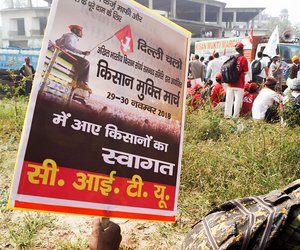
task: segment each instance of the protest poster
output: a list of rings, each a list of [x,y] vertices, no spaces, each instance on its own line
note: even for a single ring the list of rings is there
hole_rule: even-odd
[[[99,216],[165,221],[175,221],[180,175],[183,133],[185,96],[185,81],[187,73],[190,33],[133,1],[117,0],[82,1],[78,0],[58,0],[53,2],[45,35],[23,131],[9,204],[10,208]]]

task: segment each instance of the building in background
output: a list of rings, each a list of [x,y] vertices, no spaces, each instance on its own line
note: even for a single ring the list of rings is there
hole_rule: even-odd
[[[214,0],[137,0],[137,2],[154,10],[181,26],[192,32],[192,43],[199,40],[223,37],[242,36],[247,35],[252,26],[255,30],[255,35],[265,35],[268,31],[263,21],[263,17],[262,12],[265,8],[226,8],[226,3]],[[2,47],[40,48],[52,0],[47,0],[41,1],[46,6],[34,6],[33,0],[4,0],[7,4],[7,8],[0,10],[3,25],[2,30]]]
[[[29,0],[20,1],[10,0],[1,0],[6,3],[5,7],[0,10],[0,14],[2,26],[1,32],[2,34],[0,43],[1,47],[8,48],[8,47],[21,48],[40,48],[44,34],[50,9],[50,5],[43,1],[42,0],[44,6],[36,6]]]
[[[194,49],[193,46],[194,42],[203,40],[204,39],[210,39],[224,37],[240,36],[243,37],[248,36],[249,31],[252,27],[255,31],[255,35],[266,35],[268,31],[264,22],[262,12],[265,8],[256,7],[246,8],[248,7],[240,8],[226,8],[226,3],[220,1],[212,0],[206,1],[208,0],[136,0],[137,2],[161,13],[169,19],[181,26],[192,32],[191,47],[191,53]]]
[[[1,0],[0,13],[0,26],[2,23],[2,27],[0,30],[0,70],[12,69],[17,70],[22,66],[25,57],[29,57],[33,66],[36,68],[40,49],[44,35],[44,33],[50,9],[50,4],[40,0]],[[0,80],[4,77],[0,74]]]

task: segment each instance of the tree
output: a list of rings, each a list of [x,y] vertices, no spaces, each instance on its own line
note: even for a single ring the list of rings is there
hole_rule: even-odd
[[[275,28],[277,25],[278,27],[280,37],[281,36],[287,31],[291,31],[291,35],[296,37],[299,38],[300,38],[300,23],[293,25],[291,23],[289,19],[288,18],[288,14],[286,9],[284,9],[280,12],[282,13],[286,12],[286,16],[285,18],[281,17],[269,17],[270,19],[267,25],[268,29],[270,33],[269,36]]]
[[[287,19],[283,19],[283,20],[279,17],[270,17],[270,20],[267,26],[270,33],[271,34],[275,28],[277,26],[278,26],[278,30],[280,35],[284,33],[286,31],[292,29],[292,27],[291,22]]]
[[[281,36],[283,36],[285,31],[286,32],[288,31],[290,32],[292,37],[299,38],[300,38],[300,23],[294,25],[293,26],[289,20],[282,20],[278,17],[271,17],[269,22],[268,24],[268,28],[270,33],[269,36],[278,24],[279,34]]]

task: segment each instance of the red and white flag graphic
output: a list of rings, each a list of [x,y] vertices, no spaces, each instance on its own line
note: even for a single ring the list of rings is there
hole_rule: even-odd
[[[130,25],[127,25],[115,33],[116,38],[117,37],[121,44],[120,46],[121,50],[124,55],[128,55],[128,54],[133,52],[133,39],[132,37]]]

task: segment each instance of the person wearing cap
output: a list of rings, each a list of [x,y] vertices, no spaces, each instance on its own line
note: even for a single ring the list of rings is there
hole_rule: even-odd
[[[289,126],[298,124],[299,126],[300,124],[300,79],[295,78],[291,80],[290,89],[291,90],[289,94],[288,95],[283,97],[283,119],[284,125],[289,125]]]
[[[69,62],[73,65],[77,74],[77,82],[79,87],[90,92],[91,93],[92,91],[88,85],[90,64],[88,60],[87,60],[82,56],[86,56],[90,54],[90,51],[83,51],[78,49],[78,45],[79,39],[83,37],[82,27],[78,25],[69,25],[70,33],[63,34],[62,37],[56,40],[56,44],[62,51],[59,56]]]
[[[291,60],[292,61],[292,65],[290,66],[289,71],[288,77],[291,79],[293,79],[297,78],[297,76],[299,69],[299,56],[293,56]]]
[[[196,110],[202,103],[202,97],[201,95],[203,88],[201,85],[202,84],[195,84],[192,89],[191,94],[191,96],[190,103],[189,103],[192,108],[192,110]]]
[[[212,80],[207,80],[207,82],[206,80],[203,88],[201,92],[201,97],[203,101],[206,101],[209,97],[210,99],[211,91],[212,91],[212,87],[213,83]]]
[[[286,81],[286,86],[287,86],[283,93],[284,96],[288,95],[291,91],[290,86],[293,82],[293,78],[294,79],[298,78],[298,75],[300,67],[299,56],[293,56],[291,60],[292,61],[292,65],[288,68],[288,77]]]
[[[249,67],[248,66],[248,62],[245,56],[244,55],[244,45],[240,42],[236,44],[235,48],[236,52],[234,56],[237,57],[237,66],[239,74],[239,78],[237,82],[235,83],[228,83],[227,89],[226,91],[225,110],[224,114],[225,118],[231,118],[229,117],[237,118],[239,117],[242,105],[243,99],[244,88],[245,80],[245,75],[248,71]]]
[[[275,55],[274,57],[273,55],[272,61],[269,68],[269,77],[275,78],[277,82],[277,84],[275,90],[280,93],[282,92],[282,88],[283,74],[283,66],[281,62],[280,61],[280,55]]]
[[[279,121],[278,108],[279,105],[282,101],[282,96],[278,93],[275,90],[276,85],[277,83],[276,79],[272,78],[273,77],[268,77],[265,82],[263,87],[256,98],[253,103],[252,110],[252,115],[253,119],[257,121],[261,121],[274,122]]]
[[[22,76],[24,77],[25,85],[25,96],[28,96],[30,94],[32,87],[32,81],[35,73],[35,69],[34,68],[30,63],[30,59],[29,57],[25,57],[25,62],[22,66],[19,71]]]
[[[257,91],[258,93],[259,86],[254,82],[250,82],[245,84],[243,99],[242,109],[241,110],[241,114],[246,116],[251,114],[251,112],[254,100],[255,100],[258,94]]]
[[[216,83],[213,86],[211,92],[210,99],[213,107],[215,107],[223,100],[225,96],[225,92],[223,87],[222,84],[222,77],[220,73],[218,73],[215,75],[215,79]]]

